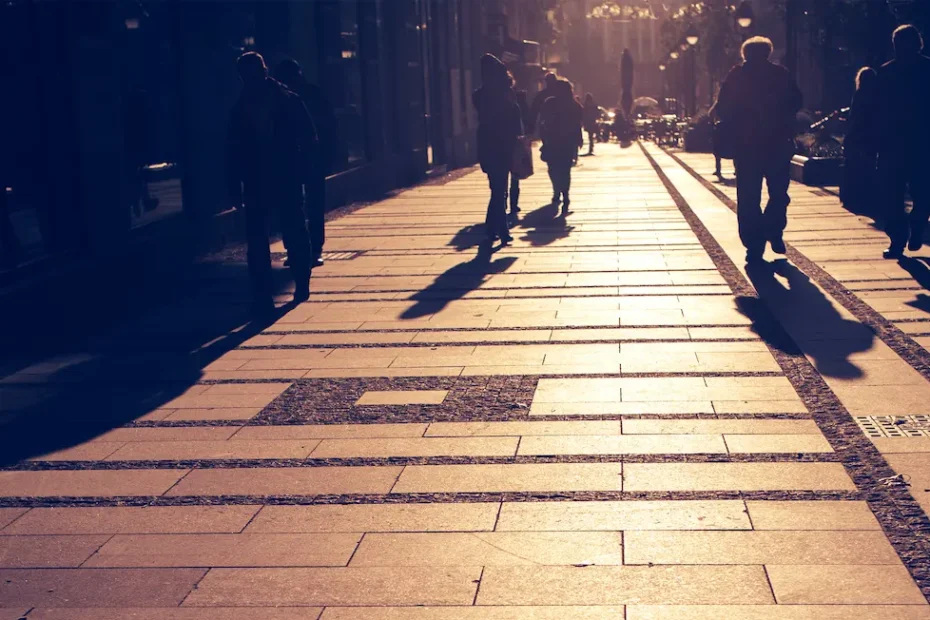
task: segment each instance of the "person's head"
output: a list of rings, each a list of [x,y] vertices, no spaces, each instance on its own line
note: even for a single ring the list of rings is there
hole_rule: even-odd
[[[594,97],[592,93],[587,93],[584,100],[584,104],[589,107],[594,105]]]
[[[298,82],[302,77],[302,70],[298,62],[292,59],[285,59],[278,64],[275,70],[275,77],[280,81],[286,85],[291,86]]]
[[[574,98],[573,85],[568,79],[559,79],[555,85],[555,95],[563,98],[572,99]]]
[[[769,59],[773,51],[773,43],[768,37],[757,36],[748,39],[743,44],[741,50],[741,55],[744,62],[749,63],[765,62]]]
[[[898,27],[893,34],[893,43],[895,51],[895,56],[900,59],[903,58],[909,58],[919,55],[923,48],[923,40],[920,31],[913,25],[908,24]]]
[[[491,54],[486,54],[481,58],[480,65],[481,78],[483,86],[491,88],[508,88],[513,85],[513,81],[507,68],[498,58]]]
[[[856,85],[856,91],[864,88],[868,89],[874,86],[877,80],[878,76],[877,72],[872,67],[864,66],[857,73],[855,81]]]
[[[267,77],[268,71],[263,57],[256,52],[248,52],[239,57],[237,64],[237,69],[241,80],[246,88],[253,88],[263,83]]]
[[[544,80],[546,88],[554,88],[559,79],[554,73],[550,72],[545,75]]]

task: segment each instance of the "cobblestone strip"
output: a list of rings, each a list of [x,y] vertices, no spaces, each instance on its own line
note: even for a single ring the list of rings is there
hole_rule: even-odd
[[[899,482],[893,470],[872,443],[861,431],[853,418],[790,336],[761,303],[757,320],[776,340],[778,347],[767,343],[772,354],[808,408],[822,432],[838,455],[847,472],[864,495],[885,533],[925,596],[930,598],[930,521],[908,491],[906,484]],[[733,291],[735,295],[758,298],[756,291],[717,242],[649,152],[640,144],[643,152],[704,247]],[[704,184],[700,176],[671,153],[666,153],[677,163]],[[710,190],[730,208],[735,210],[735,205],[711,185]]]

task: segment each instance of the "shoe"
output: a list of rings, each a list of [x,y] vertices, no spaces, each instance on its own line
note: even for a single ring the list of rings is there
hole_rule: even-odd
[[[324,260],[320,257],[315,257],[311,262],[311,268],[317,267],[321,267],[325,264]]]
[[[308,300],[310,295],[309,282],[305,286],[301,286],[296,289],[293,298],[293,303],[301,303]]]
[[[506,234],[501,236],[501,241],[502,245],[505,245],[510,243],[513,242],[514,238],[510,235]]]
[[[903,250],[892,247],[883,252],[883,259],[895,260],[903,257]]]
[[[515,206],[512,206],[510,211],[511,215],[515,215],[520,212],[521,212],[521,210],[518,206],[514,205]]]
[[[785,255],[787,251],[783,238],[779,236],[779,237],[770,241],[772,251],[778,254]]]

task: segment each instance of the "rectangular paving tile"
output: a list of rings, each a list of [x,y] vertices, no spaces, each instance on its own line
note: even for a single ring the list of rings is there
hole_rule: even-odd
[[[137,606],[160,607],[178,606],[206,573],[206,569],[115,569],[111,570],[89,569],[25,569],[15,570],[0,570],[0,600],[5,605],[35,607],[129,607]]]
[[[652,454],[725,454],[727,450],[721,435],[622,435],[618,436],[526,436],[521,439],[518,455],[555,455]]]
[[[617,620],[623,618],[624,610],[623,606],[518,606],[496,607],[482,606],[478,607],[351,607],[327,607],[320,620]]]
[[[172,410],[164,419],[170,421],[194,421],[217,420],[248,420],[254,418],[262,411],[263,407],[238,407],[234,408],[229,407],[225,408],[199,409],[184,409]]]
[[[426,432],[426,437],[492,436],[574,435],[619,435],[621,431],[620,421],[565,421],[535,422],[510,421],[506,422],[432,422]]]
[[[664,605],[660,606],[635,605],[627,607],[625,620],[820,620],[930,620],[930,608],[919,606],[891,605],[884,606],[870,605],[780,605],[729,606],[719,605],[685,606]]]
[[[241,531],[261,507],[252,505],[230,505],[226,506],[210,506],[86,507],[58,508],[35,508],[4,530],[0,534],[86,534],[229,533]]]
[[[884,605],[927,605],[926,600],[903,565],[891,566],[868,566],[784,565],[766,567],[773,591],[779,604],[792,605],[810,604],[839,605],[867,604]]]
[[[170,491],[169,496],[264,495],[306,495],[360,493],[388,493],[401,471],[402,467],[384,466],[365,466],[361,467],[329,467],[313,468],[307,467],[251,469],[211,469],[194,471]]]
[[[294,425],[272,426],[247,426],[238,431],[235,435],[235,440],[326,439],[368,438],[373,437],[421,437],[427,429],[428,424],[333,424],[331,425]]]
[[[177,470],[69,471],[12,471],[0,472],[0,496],[42,497],[59,496],[75,497],[84,496],[138,496],[161,495],[186,474],[188,470]]]
[[[623,434],[716,434],[720,433],[730,435],[782,435],[821,434],[817,424],[812,420],[768,420],[724,419],[676,419],[666,420],[644,419],[629,419],[623,421]]]
[[[109,609],[105,608],[35,609],[30,613],[30,620],[215,620],[219,618],[223,620],[253,620],[257,617],[263,620],[318,620],[322,611],[321,607],[263,608],[246,607],[240,608],[208,608],[198,609],[194,608],[163,607],[159,608],[123,608]]]
[[[105,459],[109,461],[126,461],[141,460],[145,461],[251,459],[305,459],[320,444],[319,440],[277,440],[271,441],[249,440],[228,440],[226,441],[176,441],[154,442],[129,442]]]
[[[646,603],[661,604],[746,604],[764,605],[773,603],[772,595],[762,566],[636,566],[548,567],[544,570],[534,567],[508,566],[490,566],[485,568],[477,601],[477,605],[612,605]]]
[[[379,567],[351,568],[276,568],[254,569],[213,569],[184,602],[185,606],[266,606],[283,605],[342,606],[401,605],[405,606],[428,605],[472,605],[482,569],[478,567]]]
[[[708,401],[641,401],[619,402],[533,402],[530,409],[530,416],[565,415],[630,415],[653,414],[714,414],[713,404]]]
[[[840,463],[632,463],[624,465],[624,489],[628,491],[690,491],[739,490],[855,490],[855,486]]]
[[[91,441],[91,442],[45,454],[29,459],[35,461],[93,461],[102,460],[109,456],[125,444],[122,442]]]
[[[352,559],[350,566],[476,566],[509,565],[623,565],[622,536],[619,532],[473,532],[469,533],[425,533],[367,534]]]
[[[625,564],[684,564],[695,565],[718,564],[763,564],[768,565],[785,564],[850,565],[899,564],[900,560],[882,532],[862,531],[837,532],[815,531],[682,532],[632,531],[625,535]]]
[[[832,453],[833,450],[826,438],[819,434],[797,435],[728,435],[724,436],[729,453]]]
[[[549,491],[622,490],[621,463],[603,463],[547,464],[507,464],[407,466],[392,490],[393,493],[465,492]]]
[[[97,437],[95,441],[113,442],[184,441],[222,441],[228,439],[239,430],[237,426],[221,426],[219,427],[186,427],[164,428],[120,428],[112,430]]]
[[[826,531],[853,530],[880,530],[881,527],[866,502],[854,501],[747,501],[747,507],[755,530],[822,530]]]
[[[588,531],[669,530],[748,530],[752,528],[742,501],[732,500],[710,501],[598,501],[504,502],[497,522],[496,531]]]
[[[497,502],[477,503],[377,504],[294,506],[265,506],[246,528],[246,532],[368,532],[493,531],[500,506]]]
[[[390,457],[464,456],[513,456],[517,451],[518,437],[458,437],[454,438],[380,438],[358,439],[325,439],[311,453],[311,458]]]
[[[756,414],[779,413],[808,413],[806,406],[798,397],[786,400],[768,399],[746,400],[726,400],[716,399],[712,401],[714,412],[721,414]]]
[[[77,568],[110,538],[106,535],[98,536],[0,536],[0,568]]]
[[[356,401],[355,405],[437,405],[442,403],[448,392],[447,390],[416,390],[406,391],[397,390],[393,391],[367,391]]]
[[[0,508],[0,531],[19,518],[29,510],[28,508]]]
[[[131,535],[117,535],[111,539],[86,563],[84,567],[111,568],[148,567],[210,567],[335,566],[345,566],[355,550],[362,534],[280,534],[244,533],[238,534]]]

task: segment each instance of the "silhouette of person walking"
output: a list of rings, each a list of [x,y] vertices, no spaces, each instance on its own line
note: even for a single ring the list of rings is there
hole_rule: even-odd
[[[587,132],[589,140],[589,148],[588,155],[594,155],[594,151],[595,139],[598,131],[598,127],[597,123],[600,115],[599,109],[592,93],[588,93],[585,98],[583,109],[583,117],[584,131]]]
[[[503,245],[513,240],[509,233],[506,210],[507,206],[508,181],[518,137],[524,133],[521,114],[513,89],[513,79],[504,64],[492,54],[485,54],[480,61],[482,86],[473,93],[473,103],[477,109],[479,125],[477,132],[478,159],[482,170],[487,174],[491,193],[485,222],[488,245],[492,244],[496,238],[500,238]]]
[[[545,86],[536,96],[533,101],[530,111],[529,123],[526,129],[527,133],[535,133],[537,129],[540,115],[544,104],[547,99],[555,94],[555,87],[559,79],[555,74],[549,72],[543,77]]]
[[[571,170],[579,149],[583,145],[582,124],[583,109],[574,98],[572,84],[566,80],[559,80],[555,86],[555,95],[546,100],[541,113],[540,122],[540,133],[543,141],[542,158],[548,165],[549,176],[553,186],[553,204],[558,204],[561,197],[563,217],[569,213],[571,176]]]
[[[238,59],[237,66],[243,89],[231,113],[228,134],[228,166],[231,197],[236,208],[244,204],[248,250],[248,264],[252,283],[254,311],[258,317],[268,317],[274,310],[268,225],[274,210],[288,254],[290,271],[295,283],[294,302],[308,299],[311,261],[311,248],[302,206],[303,184],[312,184],[319,173],[314,170],[316,142],[315,128],[308,112],[300,98],[268,75],[268,71],[262,56],[250,51]]]
[[[764,37],[752,37],[743,44],[741,52],[743,63],[733,68],[722,85],[715,107],[716,113],[731,134],[737,175],[738,217],[740,239],[747,250],[746,263],[761,261],[767,241],[776,253],[783,254],[787,251],[782,237],[787,221],[790,160],[793,155],[794,120],[802,104],[801,92],[786,69],[769,61],[773,48],[772,41]],[[761,203],[763,180],[767,185],[769,200],[763,213]]]
[[[930,180],[927,176],[930,159],[927,150],[930,139],[930,121],[926,109],[930,102],[930,59],[922,54],[923,41],[919,30],[910,24],[897,28],[893,35],[895,58],[881,67],[878,78],[879,103],[876,120],[879,131],[879,169],[885,193],[886,231],[890,239],[890,248],[883,253],[885,258],[896,259],[903,255],[905,243],[911,251],[919,250],[923,243],[923,235],[930,213]],[[905,193],[909,186],[914,206],[909,217],[905,209]]]
[[[314,175],[306,187],[305,206],[313,255],[311,263],[312,267],[323,265],[322,252],[325,240],[326,176],[335,173],[345,167],[347,158],[338,134],[338,121],[332,105],[322,88],[307,81],[304,77],[300,65],[292,59],[285,59],[276,66],[275,77],[289,89],[300,97],[309,112],[317,132],[320,147],[316,150],[317,156],[313,169]]]
[[[877,117],[878,91],[878,73],[870,67],[862,67],[856,75],[856,90],[851,103],[849,117],[849,127],[843,143],[844,157],[844,175],[840,193],[842,202],[853,211],[861,213],[873,209],[876,195],[874,188],[877,181],[877,139],[874,122]]]

